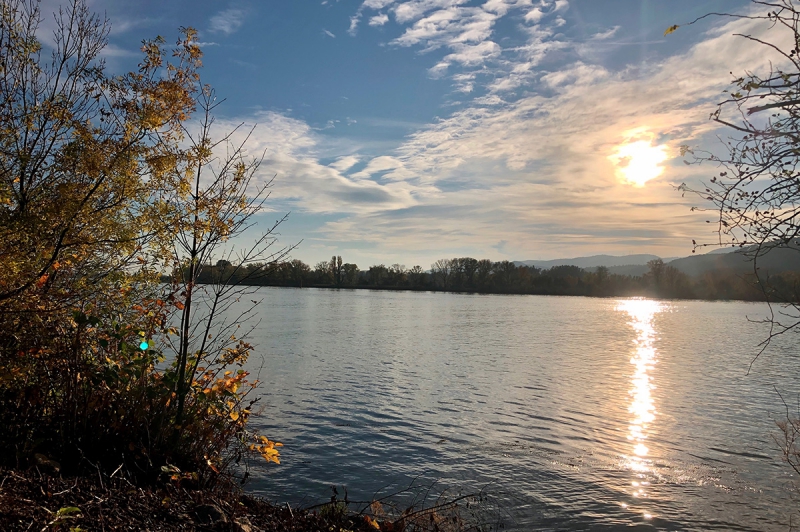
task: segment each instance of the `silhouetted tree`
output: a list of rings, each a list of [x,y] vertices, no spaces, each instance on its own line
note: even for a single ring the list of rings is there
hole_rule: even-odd
[[[401,286],[405,285],[407,281],[405,265],[395,263],[390,266],[388,270],[388,284],[394,286]]]
[[[491,278],[493,267],[492,261],[486,259],[478,261],[476,267],[477,285],[480,290],[489,290],[491,287]]]
[[[290,267],[289,269],[293,283],[300,288],[304,285],[304,281],[308,278],[311,272],[311,268],[301,260],[295,259],[288,263]]]
[[[647,262],[648,270],[646,277],[653,287],[657,295],[660,291],[663,281],[665,265],[662,259],[658,258]]]
[[[411,286],[415,288],[419,288],[424,285],[425,277],[425,273],[420,265],[416,265],[410,269],[408,273],[408,276]]]
[[[332,275],[330,267],[330,263],[326,261],[322,261],[315,264],[314,272],[316,279],[316,284],[331,284],[332,280]]]
[[[342,258],[341,256],[332,256],[330,263],[330,270],[333,281],[336,286],[341,286],[342,282],[343,269]]]
[[[359,274],[359,267],[355,264],[349,263],[345,263],[342,268],[343,272],[344,283],[349,286],[354,286],[358,284]]]
[[[448,287],[448,283],[451,270],[451,261],[448,259],[440,259],[432,264],[431,269],[433,279],[434,287],[440,287],[445,291]]]
[[[368,278],[369,282],[372,286],[383,286],[387,278],[388,270],[385,265],[381,264],[379,265],[375,265],[370,267],[367,273]]]

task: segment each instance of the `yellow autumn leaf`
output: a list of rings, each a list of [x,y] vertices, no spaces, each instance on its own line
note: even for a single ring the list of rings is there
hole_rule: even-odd
[[[239,418],[239,413],[235,411],[231,411],[229,415],[230,417],[233,421],[237,421]]]
[[[679,27],[679,25],[673,25],[671,26],[665,30],[664,35],[665,36],[666,36],[676,31]]]

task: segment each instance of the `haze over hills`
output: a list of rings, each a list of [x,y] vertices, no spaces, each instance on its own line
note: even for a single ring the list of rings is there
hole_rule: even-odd
[[[753,265],[747,249],[729,248],[719,248],[702,255],[692,255],[687,257],[662,259],[667,264],[690,276],[698,276],[711,271],[731,271],[737,274],[753,273]],[[661,257],[649,254],[635,254],[622,256],[600,255],[563,259],[514,261],[516,265],[533,266],[537,268],[546,269],[558,266],[571,265],[580,267],[592,272],[601,265],[609,268],[609,273],[621,275],[641,276],[648,271],[647,262]],[[800,246],[793,245],[788,247],[775,248],[759,258],[759,270],[761,274],[772,275],[788,271],[800,271]]]
[[[543,260],[536,260],[514,261],[515,265],[533,266],[537,268],[546,269],[558,266],[570,265],[580,267],[586,269],[600,266],[611,267],[633,265],[645,265],[651,260],[661,258],[657,256],[649,254],[636,254],[632,255],[619,256],[605,255],[598,255],[565,259]]]
[[[703,255],[691,256],[671,261],[668,264],[689,275],[696,276],[712,271],[729,270],[737,274],[753,273],[752,257],[748,248],[743,249],[736,249],[728,253],[710,253]],[[800,248],[796,245],[773,248],[766,254],[759,257],[758,262],[759,272],[761,276],[773,275],[789,271],[800,271]]]

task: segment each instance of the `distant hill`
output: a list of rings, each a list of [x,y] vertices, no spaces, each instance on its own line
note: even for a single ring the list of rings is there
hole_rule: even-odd
[[[537,268],[546,269],[558,266],[571,265],[586,269],[601,266],[612,267],[638,265],[646,265],[648,261],[660,258],[656,255],[644,254],[636,254],[634,255],[617,256],[607,255],[599,255],[566,259],[513,261],[515,265],[533,266]]]
[[[728,270],[738,274],[753,273],[753,267],[749,249],[738,249],[734,251],[710,253],[703,255],[691,256],[671,261],[668,264],[689,275],[694,276],[701,275],[710,271]],[[759,258],[758,263],[760,275],[772,275],[788,271],[800,271],[800,249],[795,244],[790,247],[775,248]],[[732,248],[723,248],[729,250]]]
[[[725,270],[740,274],[752,273],[752,264],[749,249],[743,249],[727,247],[714,249],[703,255],[693,255],[681,258],[671,258],[663,259],[665,263],[691,276],[698,276],[710,271],[720,271]],[[534,266],[541,269],[547,269],[558,266],[571,265],[592,271],[601,266],[608,267],[611,274],[641,276],[648,271],[647,262],[660,257],[649,254],[635,254],[622,256],[600,255],[563,259],[514,261],[516,265]],[[759,258],[760,274],[772,275],[788,271],[800,271],[800,246],[793,245],[789,247],[776,248]]]
[[[644,275],[649,269],[647,265],[625,265],[621,266],[617,266],[609,267],[609,273],[611,274],[632,276],[636,277]]]
[[[712,250],[704,254],[724,254],[733,252],[737,251],[737,248],[728,246],[724,247],[721,247],[712,249]]]

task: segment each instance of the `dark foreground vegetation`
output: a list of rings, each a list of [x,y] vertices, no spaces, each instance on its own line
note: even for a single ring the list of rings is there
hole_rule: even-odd
[[[0,299],[0,464],[25,469],[41,456],[61,462],[64,474],[115,470],[142,484],[156,482],[165,468],[192,478],[198,487],[223,487],[245,473],[250,456],[278,462],[278,443],[246,429],[253,402],[247,396],[253,384],[241,368],[251,347],[229,331],[220,343],[208,338],[221,332],[214,325],[214,313],[201,314],[191,308],[194,278],[177,279],[166,291],[159,286],[155,265],[187,261],[180,242],[187,238],[211,250],[215,241],[236,232],[236,219],[246,219],[254,204],[243,195],[253,168],[234,151],[229,161],[215,159],[209,130],[190,131],[186,123],[196,112],[208,123],[214,92],[199,82],[200,53],[193,30],[186,28],[171,51],[161,39],[144,42],[139,70],[120,76],[107,75],[100,57],[110,28],[106,21],[90,12],[83,0],[74,0],[55,14],[56,29],[46,49],[37,37],[43,15],[36,0],[3,0],[0,9]],[[200,187],[200,177],[216,163],[217,179]]]
[[[77,532],[98,530],[139,532],[180,531],[250,532],[298,532],[329,531],[342,532],[391,531],[420,532],[428,530],[450,531],[491,530],[495,528],[475,511],[463,511],[467,503],[480,510],[484,510],[480,494],[461,498],[456,501],[434,503],[425,508],[410,506],[400,513],[382,502],[354,503],[334,496],[331,501],[308,509],[294,508],[287,504],[278,505],[231,490],[205,490],[187,489],[179,483],[170,482],[155,486],[135,485],[118,474],[94,474],[69,479],[50,475],[54,472],[41,468],[27,471],[0,469],[0,531],[44,530]]]
[[[800,301],[800,271],[782,271],[773,275],[760,271],[756,273],[750,264],[748,268],[711,270],[692,276],[658,259],[647,263],[647,272],[640,276],[617,274],[602,266],[589,270],[573,266],[560,266],[544,269],[504,261],[478,260],[470,257],[438,260],[426,272],[420,265],[409,269],[400,264],[371,266],[368,270],[360,270],[356,264],[343,263],[341,256],[335,256],[328,262],[320,262],[313,268],[299,260],[266,264],[260,263],[237,267],[225,260],[203,265],[197,282],[208,283],[226,282],[258,286],[393,289],[506,294],[518,294],[678,298],[689,299],[764,301]]]
[[[0,529],[5,531],[26,530],[125,530],[133,531],[226,530],[246,532],[251,530],[272,531],[295,531],[340,529],[359,530],[375,530],[368,522],[330,513],[323,515],[291,509],[287,506],[276,507],[254,498],[229,492],[186,490],[167,484],[157,488],[142,488],[117,477],[112,478],[92,476],[73,478],[50,477],[37,471],[0,470],[0,508]]]

